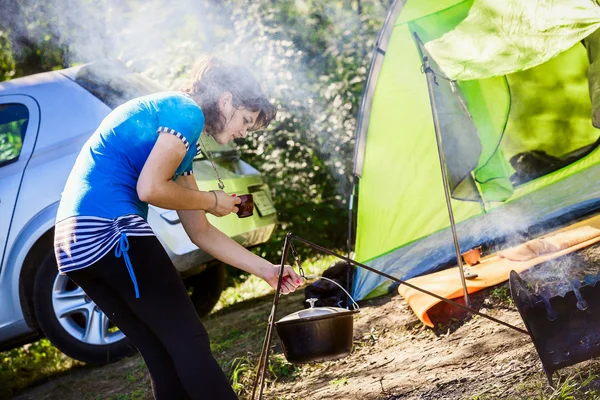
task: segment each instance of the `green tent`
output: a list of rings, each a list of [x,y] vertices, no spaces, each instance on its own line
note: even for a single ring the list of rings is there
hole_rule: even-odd
[[[534,36],[526,29],[540,29],[536,21],[507,28],[513,36],[498,34],[492,27],[504,18],[501,12],[481,13],[490,4],[526,3],[522,0],[491,1],[483,0],[410,0],[396,2],[391,8],[374,53],[359,117],[354,170],[357,193],[353,216],[355,259],[403,280],[457,264],[445,197],[433,115],[435,107],[452,197],[452,205],[461,252],[482,244],[506,246],[520,242],[532,235],[597,211],[600,207],[600,131],[593,127],[588,78],[589,57],[585,46],[579,41],[600,27],[600,6],[590,0],[530,0],[539,3],[563,3],[553,17],[559,27],[544,29],[551,37]],[[361,299],[384,293],[394,287],[382,277],[358,268],[352,283],[353,297]],[[429,87],[423,60],[429,61],[436,83]]]

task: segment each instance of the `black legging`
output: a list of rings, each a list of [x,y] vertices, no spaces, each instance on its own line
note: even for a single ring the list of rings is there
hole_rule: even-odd
[[[129,256],[138,282],[140,298],[136,299],[134,287],[123,258],[116,258],[113,250],[96,263],[86,268],[66,273],[69,277],[82,288],[107,316],[132,342],[142,354],[150,373],[155,399],[237,399],[225,375],[211,353],[208,335],[198,316],[183,284],[169,257],[156,237],[129,237]]]

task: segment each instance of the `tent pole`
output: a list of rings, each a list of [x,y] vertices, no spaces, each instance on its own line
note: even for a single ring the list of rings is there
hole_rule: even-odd
[[[347,252],[347,258],[351,258],[353,248],[353,244],[355,240],[355,227],[356,223],[355,218],[355,210],[356,198],[358,183],[358,177],[355,175],[353,175],[352,185],[350,194],[349,199],[348,222],[348,229]],[[351,283],[352,269],[356,268],[349,263],[346,267],[346,289],[349,294],[351,291]],[[345,307],[349,309],[350,303],[350,299],[346,294],[345,299]]]
[[[428,84],[428,88],[433,118],[435,134],[442,177],[447,208],[452,232],[461,281],[463,287],[464,297],[467,306],[471,307],[471,303],[469,297],[467,289],[461,254],[459,241],[454,218],[448,181],[445,158],[443,153],[442,142],[438,112],[434,100],[433,85],[438,84],[433,77],[433,71],[431,70],[427,56],[423,56],[423,65]]]

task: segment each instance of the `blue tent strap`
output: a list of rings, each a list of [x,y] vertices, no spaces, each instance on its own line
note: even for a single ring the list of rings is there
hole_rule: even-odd
[[[122,232],[120,237],[115,250],[115,257],[119,258],[123,256],[129,274],[133,283],[135,291],[136,299],[140,297],[139,292],[138,284],[128,253],[129,248],[129,244],[128,239],[126,233]]]

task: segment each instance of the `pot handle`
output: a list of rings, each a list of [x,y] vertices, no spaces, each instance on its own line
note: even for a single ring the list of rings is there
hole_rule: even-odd
[[[318,278],[328,280],[328,281],[333,283],[336,285],[346,293],[351,300],[353,304],[353,309],[355,310],[359,310],[359,306],[353,298],[340,284],[333,280],[323,276],[311,275],[305,276],[306,279],[316,279]]]

